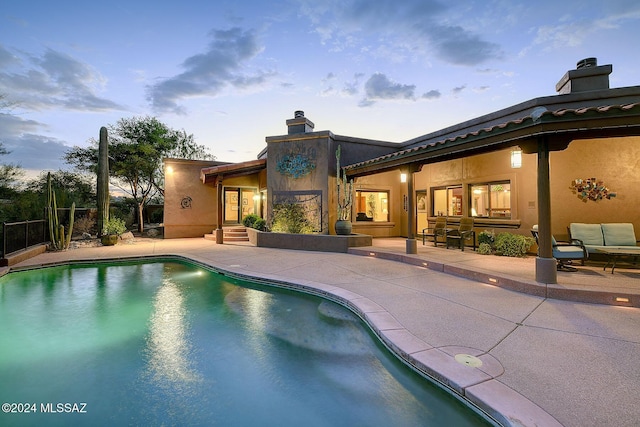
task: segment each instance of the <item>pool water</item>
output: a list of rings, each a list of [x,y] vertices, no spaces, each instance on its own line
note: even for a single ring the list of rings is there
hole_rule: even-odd
[[[444,425],[467,426],[487,425],[486,420],[399,362],[378,341],[354,314],[336,303],[301,293],[239,281],[185,262],[149,262],[56,267],[12,273],[0,279],[0,403],[16,403],[13,409],[32,413],[0,413],[0,425],[68,425],[301,426],[392,426]]]

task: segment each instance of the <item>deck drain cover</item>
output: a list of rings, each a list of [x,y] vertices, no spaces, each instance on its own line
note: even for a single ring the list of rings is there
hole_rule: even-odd
[[[482,366],[482,361],[478,358],[474,356],[467,354],[456,354],[455,359],[458,363],[472,367],[478,367]]]

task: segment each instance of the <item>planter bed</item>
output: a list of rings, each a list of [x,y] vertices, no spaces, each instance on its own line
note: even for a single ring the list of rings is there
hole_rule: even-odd
[[[331,252],[338,252],[347,253],[349,248],[354,247],[372,246],[372,236],[363,234],[337,235],[313,234],[297,234],[262,232],[251,228],[247,228],[250,243],[256,246],[261,247],[301,250]]]

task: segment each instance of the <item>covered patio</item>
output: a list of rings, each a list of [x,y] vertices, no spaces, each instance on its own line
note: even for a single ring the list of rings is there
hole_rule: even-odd
[[[418,247],[416,236],[415,175],[425,165],[503,150],[513,147],[520,147],[524,153],[537,155],[537,176],[533,177],[531,184],[537,184],[537,219],[539,231],[539,245],[538,256],[535,261],[535,281],[544,284],[558,284],[556,261],[552,255],[552,221],[550,159],[550,152],[565,150],[570,143],[582,140],[640,136],[640,103],[626,97],[630,94],[611,90],[608,98],[592,100],[593,106],[585,106],[582,99],[582,106],[567,105],[561,97],[539,98],[512,108],[518,114],[528,110],[529,114],[523,117],[512,115],[509,121],[495,123],[495,117],[464,124],[455,129],[451,129],[417,139],[410,148],[366,161],[350,165],[345,168],[349,177],[354,178],[398,169],[408,174],[407,185],[408,200],[405,254],[418,254]]]

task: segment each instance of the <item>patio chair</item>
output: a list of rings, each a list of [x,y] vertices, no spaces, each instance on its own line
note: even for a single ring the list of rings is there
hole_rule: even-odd
[[[444,238],[446,237],[446,217],[442,216],[438,216],[433,227],[424,228],[422,231],[423,240],[423,244],[425,246],[427,237],[433,238],[434,246],[438,247],[437,246],[438,242],[438,237],[440,236]],[[445,241],[441,242],[445,244]]]
[[[473,229],[474,225],[474,221],[473,218],[461,218],[460,221],[459,228],[455,229],[448,230],[446,234],[446,244],[447,250],[450,245],[454,245],[463,251],[465,246],[465,241],[472,239],[473,249],[474,251],[476,248],[476,235]]]
[[[579,270],[576,268],[571,266],[573,260],[580,260],[582,265],[584,265],[584,261],[588,258],[588,253],[585,247],[579,239],[573,239],[571,243],[565,242],[557,242],[554,236],[552,234],[552,255],[557,261],[557,270],[560,271],[574,272]],[[531,232],[538,245],[538,226],[537,224],[532,227]]]

